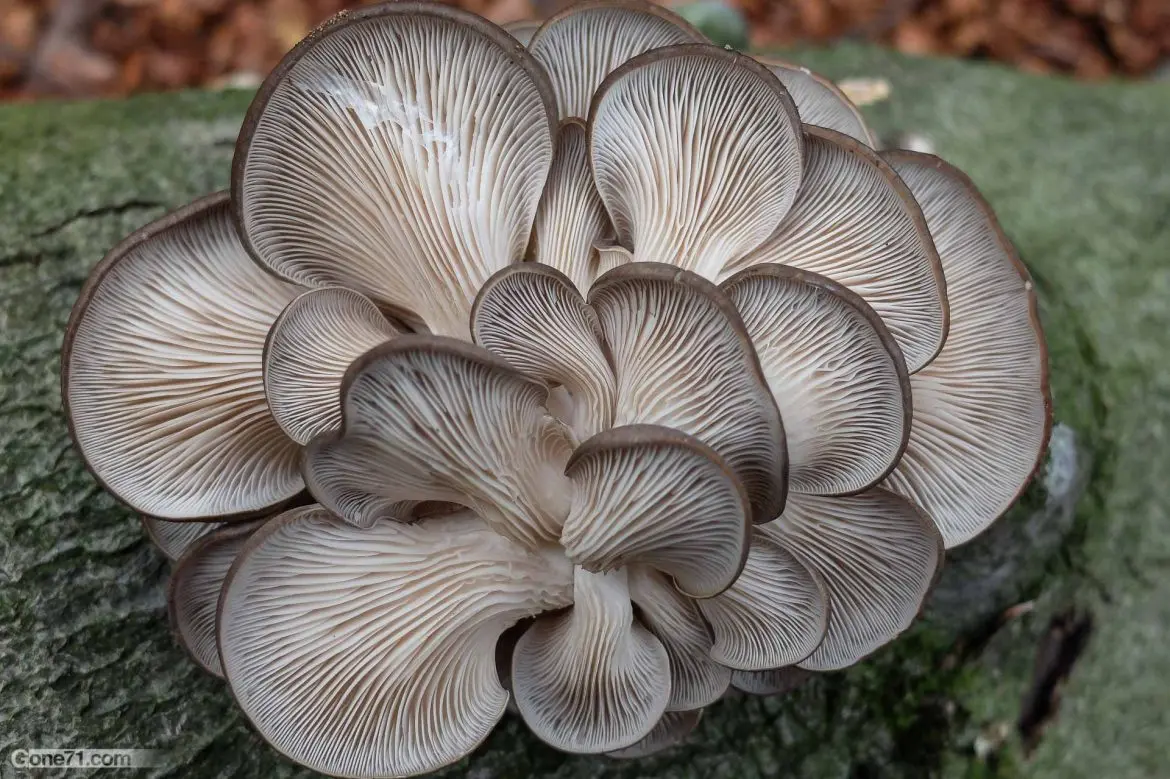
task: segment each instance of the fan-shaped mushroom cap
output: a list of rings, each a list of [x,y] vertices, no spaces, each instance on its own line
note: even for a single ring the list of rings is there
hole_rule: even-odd
[[[171,520],[207,519],[262,512],[293,498],[302,488],[296,444],[284,435],[267,410],[261,373],[263,343],[272,321],[300,289],[266,275],[244,252],[230,222],[226,192],[196,202],[139,230],[113,249],[91,274],[70,317],[62,357],[62,394],[72,435],[87,466],[109,491],[139,512]]]
[[[144,529],[150,539],[169,560],[178,561],[192,544],[225,524],[218,522],[199,522],[162,520],[144,515],[141,520]]]
[[[383,316],[374,303],[360,293],[340,287],[326,287],[307,291],[289,303],[273,325],[264,352],[264,386],[270,409],[277,422],[289,437],[304,445],[318,434],[338,428],[341,421],[339,388],[346,369],[361,354],[395,336],[399,331]]]
[[[602,574],[593,574],[578,566],[574,577],[573,606],[562,614],[540,616],[518,642],[514,655],[512,684],[516,702],[526,723],[537,736],[556,748],[573,753],[602,753],[630,747],[650,733],[663,714],[670,697],[670,674],[668,654],[662,643],[634,618],[625,569]]]
[[[638,609],[638,615],[647,628],[663,643],[670,661],[671,694],[666,711],[682,711],[699,709],[718,700],[727,689],[732,671],[710,659],[713,637],[695,601],[680,593],[667,576],[647,566],[632,566],[627,569],[630,597]]]
[[[877,315],[860,297],[823,276],[785,266],[768,264],[751,267],[731,278],[721,286],[739,312],[755,346],[764,375],[784,419],[790,467],[789,484],[792,491],[816,494],[847,494],[861,491],[884,479],[900,458],[911,429],[911,403],[909,379],[900,348]]]
[[[624,749],[609,752],[606,756],[622,759],[633,759],[645,757],[683,743],[687,736],[697,727],[702,717],[702,708],[683,711],[667,711],[648,735],[633,745]]]
[[[588,300],[597,312],[612,358],[617,380],[616,425],[651,424],[674,428],[700,439],[727,461],[749,493],[754,521],[767,521],[781,512],[787,488],[787,460],[783,427],[777,407],[767,386],[749,336],[734,306],[716,286],[693,274],[668,265],[653,263],[630,263],[606,273],[593,287]]]
[[[537,210],[532,241],[529,250],[530,258],[555,268],[569,277],[580,292],[586,294],[595,279],[604,271],[595,244],[608,241],[612,237],[613,229],[600,197],[597,192],[589,165],[589,152],[585,125],[579,120],[565,120],[558,131],[556,151],[548,182]]]
[[[919,201],[942,259],[950,297],[952,325],[942,352],[926,369],[911,377],[915,419],[906,453],[886,483],[888,487],[916,501],[938,525],[949,548],[968,541],[988,527],[1015,502],[1042,461],[1051,426],[1047,355],[1031,278],[985,201],[965,175],[936,157],[905,151],[890,152],[887,157]]]
[[[829,602],[823,586],[813,572],[770,534],[762,532],[764,525],[755,527],[747,562],[741,575],[732,587],[715,598],[697,601],[699,608],[713,629],[715,640],[710,655],[716,662],[737,670],[765,670],[797,663],[812,654],[825,634],[829,613]]]
[[[782,668],[759,671],[732,671],[731,684],[737,689],[750,694],[759,695],[777,695],[786,694],[798,688],[813,676],[813,672],[804,669],[797,666],[787,666]]]
[[[565,387],[570,395],[567,420],[582,439],[609,428],[613,420],[617,381],[602,349],[600,328],[596,315],[567,277],[549,266],[537,263],[523,263],[507,267],[493,276],[480,292],[472,309],[471,328],[475,341],[526,374],[546,383]]]
[[[920,369],[936,356],[946,337],[948,322],[947,295],[941,264],[921,211],[910,191],[894,171],[868,145],[827,129],[805,126],[805,177],[795,205],[764,246],[724,268],[724,277],[743,268],[762,263],[778,263],[805,269],[828,277],[859,294],[879,314],[900,345],[911,373]]]
[[[543,405],[549,391],[485,350],[450,338],[406,334],[371,350],[351,366],[342,385],[343,427],[339,433],[320,436],[305,449],[305,477],[312,493],[328,508],[360,526],[385,516],[400,516],[395,504],[402,501],[444,501],[469,506],[499,532],[532,549],[557,539],[569,506],[569,484],[562,473],[571,448],[561,423],[549,415]]]
[[[513,36],[517,41],[526,46],[531,42],[532,38],[538,29],[542,26],[542,22],[538,20],[521,20],[501,25],[503,29]]]
[[[547,20],[527,44],[532,54],[550,73],[561,117],[586,117],[596,89],[612,71],[632,58],[645,52],[674,44],[705,42],[706,38],[682,18],[659,5],[639,0],[601,0],[574,4]]]
[[[494,654],[498,637],[518,619],[572,602],[571,566],[555,553],[533,554],[492,530],[470,512],[416,524],[381,522],[360,530],[314,506],[295,510],[269,521],[250,541],[228,576],[220,604],[218,632],[224,672],[238,703],[258,731],[282,753],[313,770],[344,777],[395,777],[430,772],[462,757],[485,738],[503,715],[508,698],[498,679]]]
[[[694,44],[656,50],[635,58],[612,73],[600,87],[592,105],[589,124],[592,163],[597,189],[612,219],[619,240],[640,260],[671,263],[716,281],[726,265],[757,249],[775,230],[796,199],[802,176],[804,139],[796,109],[786,89],[770,71],[747,56],[713,46]]]
[[[340,285],[359,290],[381,304],[414,312],[432,332],[466,338],[468,310],[479,287],[495,270],[522,258],[552,159],[556,105],[544,71],[511,36],[477,16],[434,3],[386,3],[338,17],[289,53],[264,83],[244,122],[233,167],[234,213],[249,251],[276,274],[311,286]]]
[[[749,544],[751,510],[745,490],[723,459],[697,439],[673,429],[650,425],[617,427],[598,434],[576,448],[565,469],[574,487],[571,508],[563,527],[560,541],[569,559],[591,571],[608,571],[639,562],[671,575],[680,589],[691,597],[710,598],[729,587],[743,568]]]
[[[179,642],[200,667],[219,678],[223,677],[216,636],[217,607],[223,583],[232,564],[250,536],[263,523],[259,521],[227,524],[195,542],[180,559],[172,572],[168,586],[168,607],[172,629]]]
[[[919,509],[902,497],[878,488],[843,498],[792,494],[782,517],[756,531],[791,550],[822,582],[831,608],[824,641],[799,665],[810,670],[826,671],[848,667],[901,634],[915,620],[943,562],[943,544],[937,529]]]
[[[777,76],[792,96],[803,123],[836,131],[852,137],[871,147],[877,147],[876,138],[865,122],[860,112],[840,88],[830,80],[805,68],[777,59],[756,57]]]

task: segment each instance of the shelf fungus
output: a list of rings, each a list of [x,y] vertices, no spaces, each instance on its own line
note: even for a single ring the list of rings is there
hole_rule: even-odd
[[[229,191],[200,200],[132,234],[92,271],[69,322],[62,355],[62,393],[76,447],[98,481],[136,514],[173,569],[169,601],[174,634],[200,666],[223,679],[256,732],[287,757],[324,774],[367,779],[425,774],[466,757],[511,710],[543,741],[566,751],[632,759],[681,742],[728,690],[783,695],[812,675],[857,663],[910,628],[935,582],[946,550],[980,535],[1022,494],[1044,452],[1050,425],[1046,354],[1030,277],[971,181],[939,159],[907,151],[878,152],[862,115],[832,83],[789,63],[761,61],[711,45],[675,14],[640,0],[593,0],[508,31],[448,5],[398,2],[340,14],[291,51],[258,92],[239,137]]]

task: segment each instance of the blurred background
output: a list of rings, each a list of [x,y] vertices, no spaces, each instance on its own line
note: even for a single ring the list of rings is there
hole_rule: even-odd
[[[319,22],[344,7],[364,4],[342,0],[0,0],[0,100],[123,95],[139,91],[255,85],[290,47]],[[877,42],[913,54],[937,54],[998,61],[1032,72],[1067,74],[1082,79],[1170,77],[1170,0],[705,0],[670,4],[706,30],[717,27],[722,42],[761,48],[828,43],[843,39]],[[457,4],[500,23],[547,16],[566,3],[555,0],[458,0]]]

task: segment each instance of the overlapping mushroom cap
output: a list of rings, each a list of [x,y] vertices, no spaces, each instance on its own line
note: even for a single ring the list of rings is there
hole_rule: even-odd
[[[465,755],[489,734],[511,701],[537,736],[562,750],[632,758],[679,741],[730,685],[752,692],[782,692],[806,673],[850,666],[904,631],[919,612],[948,547],[970,540],[1000,516],[1021,492],[1041,456],[1049,426],[1045,355],[1030,279],[971,182],[939,159],[909,152],[879,153],[861,116],[833,85],[797,67],[720,50],[668,10],[632,1],[583,3],[515,36],[477,17],[441,5],[397,3],[338,16],[294,49],[260,89],[240,136],[229,195],[212,196],[134,234],[95,270],[74,312],[63,355],[63,391],[77,445],[97,478],[137,512],[175,566],[170,601],[175,632],[201,666],[224,678],[257,731],[291,759],[334,776],[399,777],[432,771]]]

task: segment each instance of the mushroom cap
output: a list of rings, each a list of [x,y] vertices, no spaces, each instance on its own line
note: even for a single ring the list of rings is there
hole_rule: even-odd
[[[911,374],[921,369],[937,355],[947,336],[949,320],[946,285],[941,263],[917,200],[894,170],[872,148],[853,138],[827,129],[805,125],[805,175],[794,205],[764,245],[723,269],[721,279],[752,265],[771,263],[789,265],[823,275],[859,294],[878,314],[899,343]]]
[[[746,489],[751,500],[753,521],[762,522],[774,518],[782,510],[787,489],[787,456],[783,424],[750,338],[737,310],[724,293],[705,279],[674,266],[658,263],[629,263],[609,271],[593,285],[588,299],[599,319],[617,379],[616,425],[649,424],[673,428],[698,438],[727,462]]]
[[[170,520],[204,520],[238,518],[270,512],[302,491],[297,445],[285,436],[271,416],[264,396],[261,372],[263,346],[270,324],[300,289],[267,275],[246,256],[229,219],[227,192],[196,201],[140,229],[114,248],[91,273],[71,314],[62,351],[62,397],[73,440],[88,468],[106,489],[139,513]]]
[[[273,324],[265,344],[263,360],[265,394],[274,418],[289,437],[303,445],[318,434],[338,428],[341,422],[340,385],[347,368],[361,354],[397,335],[400,331],[387,320],[372,301],[355,291],[339,287],[324,287],[306,291],[290,302]]]
[[[635,564],[627,569],[630,597],[637,609],[638,618],[663,644],[669,658],[671,693],[666,707],[668,713],[697,710],[720,699],[727,689],[731,678],[731,671],[710,658],[714,638],[694,599],[682,594],[666,575],[648,566]]]
[[[498,637],[515,622],[542,611],[565,607],[572,601],[572,567],[554,553],[532,553],[492,530],[470,511],[411,525],[383,520],[363,530],[312,506],[291,511],[267,522],[246,544],[225,581],[219,606],[218,633],[222,666],[234,697],[257,731],[281,753],[314,770],[340,777],[399,777],[434,771],[463,757],[482,741],[503,716],[509,695],[498,679],[495,654]]]
[[[542,25],[527,44],[534,57],[547,69],[555,92],[561,118],[585,118],[598,87],[611,72],[637,55],[669,45],[708,41],[703,35],[681,17],[660,5],[642,0],[588,0],[569,6],[551,17]]]
[[[687,44],[656,49],[636,57],[613,71],[596,91],[588,122],[591,157],[597,190],[610,215],[620,243],[631,249],[638,260],[671,263],[715,281],[728,263],[739,260],[763,244],[776,229],[795,201],[802,177],[804,142],[797,110],[787,90],[771,71],[745,55],[711,45]]]
[[[669,574],[681,591],[694,598],[709,598],[731,586],[744,566],[750,538],[751,508],[744,488],[722,457],[697,439],[673,429],[650,424],[616,427],[593,436],[574,450],[565,471],[574,488],[571,506],[559,539],[569,559],[591,571],[604,572],[640,563]]]
[[[399,504],[404,501],[442,501],[472,507],[492,528],[532,550],[556,541],[569,507],[569,485],[562,472],[572,449],[567,429],[544,408],[549,390],[486,350],[455,339],[425,335],[403,335],[372,349],[351,365],[342,383],[343,427],[337,432],[320,435],[305,449],[304,472],[312,494],[328,508],[355,524],[366,525],[382,517],[400,517]]]
[[[929,517],[911,502],[887,490],[875,488],[856,495],[832,497],[792,494],[783,515],[773,522],[758,527],[757,533],[788,549],[810,569],[822,585],[830,606],[824,641],[798,665],[809,670],[826,671],[846,668],[897,637],[915,620],[940,571],[944,554],[941,536]]]
[[[757,695],[779,695],[786,694],[800,687],[815,674],[797,666],[787,666],[781,668],[759,671],[732,671],[731,685],[742,692]]]
[[[823,276],[787,266],[768,264],[749,267],[720,285],[740,313],[760,361],[763,374],[784,420],[789,462],[790,488],[796,492],[827,495],[859,493],[885,479],[903,454],[911,429],[912,407],[909,377],[901,350],[877,314],[859,296]]]
[[[771,57],[755,57],[777,76],[792,96],[803,123],[828,129],[848,135],[873,148],[877,147],[877,139],[859,110],[842,90],[832,81],[801,66]]]
[[[558,614],[539,616],[517,643],[513,663],[513,692],[522,716],[533,733],[556,749],[576,753],[604,753],[630,747],[648,735],[662,716],[670,697],[669,657],[663,644],[634,617],[624,568],[606,573],[591,573],[577,565],[574,578],[572,607]]]
[[[763,525],[753,529],[753,537],[746,564],[741,575],[729,589],[714,598],[698,601],[698,606],[712,628],[715,640],[709,655],[717,662],[735,670],[764,670],[798,663],[814,652],[825,636],[830,612],[829,600],[823,583],[815,573],[770,534],[762,531]]]
[[[582,440],[611,427],[615,410],[616,380],[605,353],[596,313],[587,304],[569,278],[552,267],[534,262],[510,265],[493,275],[479,292],[471,313],[471,332],[476,342],[532,378],[552,386],[562,386],[569,392],[567,421]]]
[[[262,525],[263,519],[226,524],[193,543],[174,566],[168,585],[168,609],[172,630],[181,645],[198,665],[212,675],[223,679],[223,671],[218,652],[216,632],[217,609],[223,583],[236,557],[254,531]]]
[[[885,155],[919,201],[942,260],[950,300],[951,328],[945,345],[932,363],[911,378],[915,420],[906,452],[885,483],[891,489],[906,496],[923,508],[940,528],[948,548],[970,541],[993,523],[1018,499],[1042,462],[1052,423],[1046,347],[1033,282],[985,200],[966,175],[934,156],[899,150]]]
[[[528,20],[526,19],[503,24],[501,27],[523,45],[527,46],[536,32],[542,25],[541,20]]]
[[[337,16],[291,51],[266,80],[250,108],[237,145],[232,181],[234,214],[248,252],[277,275],[311,286],[342,285],[366,294],[379,304],[413,313],[431,332],[467,338],[467,315],[478,287],[496,270],[523,257],[552,159],[556,101],[543,69],[509,34],[478,16],[437,3],[386,3]]]
[[[581,294],[587,294],[591,284],[607,269],[594,245],[611,241],[613,228],[595,185],[590,165],[587,131],[584,122],[578,119],[562,120],[557,136],[556,149],[548,181],[537,210],[532,238],[528,253],[529,259],[556,268],[570,278]]]

